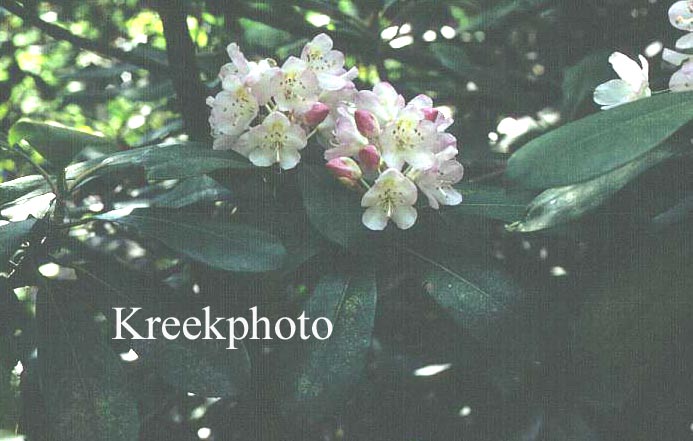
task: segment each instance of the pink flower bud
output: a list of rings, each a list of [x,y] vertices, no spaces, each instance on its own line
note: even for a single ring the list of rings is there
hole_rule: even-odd
[[[358,152],[359,160],[364,169],[368,171],[377,171],[380,163],[380,155],[378,151],[375,146],[371,145],[367,145]]]
[[[318,125],[329,115],[330,109],[327,105],[320,102],[316,102],[304,115],[304,120],[307,125],[313,127]]]
[[[344,177],[338,177],[337,180],[345,187],[351,190],[358,190],[361,188],[358,181],[355,180],[350,178]]]
[[[440,112],[436,109],[431,107],[427,107],[422,109],[425,119],[430,121],[435,122]]]
[[[326,167],[338,178],[344,178],[357,181],[362,178],[362,171],[358,164],[352,159],[348,157],[338,157],[340,158],[335,158],[327,162]]]
[[[371,138],[379,132],[380,128],[378,122],[373,114],[368,111],[359,109],[355,113],[355,121],[358,129],[361,134],[367,138]]]

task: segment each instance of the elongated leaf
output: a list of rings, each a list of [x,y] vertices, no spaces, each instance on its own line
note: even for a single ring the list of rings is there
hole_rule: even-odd
[[[639,390],[645,379],[658,378],[660,370],[671,370],[670,349],[689,344],[685,329],[693,312],[691,297],[693,290],[693,256],[690,245],[693,236],[684,230],[637,238],[635,243],[626,245],[609,261],[604,264],[605,272],[590,278],[594,280],[587,287],[590,298],[585,302],[576,330],[576,341],[580,349],[578,361],[585,381],[581,390],[581,397],[592,404],[608,407],[618,407]]]
[[[550,228],[576,220],[594,210],[606,202],[629,182],[646,170],[655,165],[674,156],[677,149],[666,145],[652,151],[613,171],[587,182],[564,187],[548,189],[535,198],[530,205],[526,217],[520,222],[511,226],[510,231],[529,232]]]
[[[18,222],[14,222],[0,226],[0,272],[7,270],[8,262],[16,251],[20,248],[21,244],[27,239],[37,221],[34,219],[30,219]]]
[[[235,223],[212,220],[204,216],[170,210],[155,210],[139,209],[121,218],[117,213],[107,213],[97,217],[103,220],[111,221],[134,229],[144,236],[160,241],[172,249],[194,260],[222,270],[241,272],[263,272],[275,270],[281,267],[286,252],[283,246],[275,237],[249,226]]]
[[[52,438],[56,440],[85,440],[131,441],[139,436],[139,424],[136,401],[130,396],[127,387],[128,383],[117,356],[102,339],[93,319],[86,308],[80,307],[70,286],[46,282],[46,287],[40,293],[37,302],[37,322],[39,326],[38,357],[41,388],[46,405]]]
[[[532,188],[545,188],[569,185],[588,180],[613,170],[635,159],[656,147],[693,119],[693,92],[664,94],[641,100],[604,111],[558,128],[526,144],[509,159],[506,177],[520,185]]]
[[[324,341],[312,340],[289,349],[283,354],[282,363],[286,364],[282,381],[287,389],[282,395],[282,409],[285,414],[293,418],[297,415],[302,417],[319,418],[344,403],[353,387],[357,385],[366,363],[366,356],[371,344],[371,337],[376,311],[376,287],[374,274],[367,271],[360,274],[349,275],[341,274],[328,274],[321,278],[305,308],[306,316],[313,318],[324,317],[329,319],[333,325],[333,332],[330,338]],[[326,329],[322,326],[319,331],[324,335]]]
[[[229,190],[219,184],[213,179],[207,176],[199,176],[184,180],[168,192],[158,197],[152,201],[152,206],[159,208],[171,208],[176,209],[202,202],[210,202],[228,199],[232,193]]]
[[[584,103],[592,100],[594,90],[597,86],[613,77],[614,73],[608,61],[609,53],[605,51],[599,51],[589,55],[576,64],[565,71],[562,87],[563,93],[563,100],[561,108],[561,113],[562,117],[569,121],[575,119],[580,113],[583,107],[588,107]]]
[[[181,339],[173,340],[159,338],[155,340],[133,341],[136,351],[146,364],[154,369],[167,384],[175,387],[182,392],[191,392],[201,396],[212,397],[225,397],[234,396],[245,390],[250,380],[250,362],[245,346],[239,341],[235,350],[227,350],[224,346],[214,341],[197,340],[189,342]],[[114,259],[86,249],[83,245],[75,245],[80,253],[87,257],[86,262],[78,265],[71,265],[76,271],[82,292],[94,293],[95,304],[107,317],[114,318],[114,307],[138,307],[142,308],[129,323],[142,335],[146,335],[147,327],[143,319],[152,316],[174,317],[180,314],[170,309],[173,304],[170,300],[175,294],[171,288],[161,283],[157,283],[141,274],[128,269]],[[180,317],[181,322],[188,317]]]
[[[91,161],[70,166],[67,170],[68,179],[82,178],[95,174],[100,174],[117,167],[143,167],[147,173],[148,178],[154,180],[182,179],[197,176],[220,169],[249,169],[253,166],[247,159],[232,151],[218,151],[212,150],[211,146],[192,142],[177,144],[164,144],[139,148],[117,153]]]
[[[323,169],[318,167],[305,164],[301,168],[299,178],[303,199],[303,203],[311,223],[325,238],[346,248],[367,248],[370,240],[375,236],[360,222],[363,210],[360,206],[360,195],[342,186]]]
[[[105,153],[117,151],[117,144],[112,140],[107,138],[76,130],[29,120],[20,120],[9,129],[8,142],[11,146],[24,139],[45,158],[57,167],[62,168],[68,165],[77,153],[88,147],[94,148]]]
[[[533,193],[527,192],[510,191],[501,187],[495,186],[461,183],[454,187],[463,195],[463,202],[459,205],[452,207],[443,207],[442,209],[456,214],[465,215],[471,215],[490,218],[500,220],[507,222],[512,222],[521,218],[526,212],[528,203],[532,200]]]
[[[14,201],[38,190],[48,193],[50,191],[50,187],[43,177],[39,175],[31,175],[11,180],[13,181],[4,182],[0,184],[0,206]]]

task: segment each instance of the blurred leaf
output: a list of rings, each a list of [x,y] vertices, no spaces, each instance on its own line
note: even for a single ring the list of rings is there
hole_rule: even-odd
[[[506,222],[512,222],[521,218],[526,212],[528,203],[532,200],[533,193],[522,191],[514,191],[506,189],[502,187],[496,186],[462,182],[454,187],[463,195],[463,200],[461,204],[453,207],[444,207],[441,209],[460,215],[470,215],[490,218],[500,220]]]
[[[54,166],[62,169],[69,164],[80,151],[88,147],[94,148],[106,153],[117,150],[117,145],[113,140],[103,137],[80,131],[24,119],[17,122],[9,129],[8,144],[13,145],[25,140],[45,158],[51,162]]]
[[[653,223],[657,229],[662,229],[682,223],[682,222],[690,220],[693,216],[693,195],[689,195],[669,209],[659,214],[653,219]]]
[[[50,191],[50,188],[43,176],[37,175],[30,175],[15,179],[11,181],[0,183],[0,206],[14,201],[19,198],[29,194],[37,190],[40,190],[46,193]]]
[[[180,117],[167,123],[163,126],[146,134],[140,139],[135,147],[140,147],[154,143],[164,141],[167,137],[183,132],[183,121]]]
[[[158,101],[165,98],[171,98],[176,96],[175,87],[174,89],[173,84],[169,79],[164,81],[158,81],[152,84],[149,84],[145,86],[126,89],[123,90],[121,94],[124,98],[135,101],[143,101],[147,102],[152,101]]]
[[[121,218],[116,211],[97,216],[98,219],[114,222],[134,229],[143,236],[161,241],[170,248],[194,260],[218,269],[239,272],[265,272],[279,269],[282,265],[286,252],[284,247],[275,237],[249,226],[228,221],[213,220],[203,215],[160,209],[138,209]]]
[[[596,209],[606,202],[627,184],[649,168],[675,156],[680,147],[666,144],[653,150],[617,169],[592,180],[582,183],[563,187],[548,189],[535,198],[531,203],[524,219],[511,227],[511,231],[524,232],[531,232],[549,228],[576,220]]]
[[[693,119],[693,92],[663,94],[610,109],[563,126],[529,142],[512,155],[508,163],[507,177],[516,184],[532,188],[544,188],[569,185],[591,179],[613,170],[633,160],[656,147]]]
[[[282,370],[281,380],[288,389],[280,396],[282,412],[291,419],[299,415],[305,418],[318,419],[343,405],[359,381],[366,364],[366,357],[371,344],[371,336],[375,320],[377,292],[374,273],[367,271],[351,275],[335,273],[322,276],[305,307],[306,316],[311,318],[324,317],[329,319],[333,325],[333,332],[330,338],[322,341],[315,339],[304,342],[298,342],[284,352],[279,363]],[[320,331],[323,336],[325,332],[324,325]]]
[[[152,367],[166,383],[177,388],[180,392],[191,392],[197,395],[208,397],[223,397],[234,396],[246,388],[250,380],[250,363],[247,352],[242,342],[236,342],[237,350],[228,350],[217,342],[200,340],[192,342],[159,338],[155,340],[133,341],[137,353],[147,365]],[[173,297],[172,289],[161,283],[154,283],[152,279],[128,268],[111,257],[86,249],[82,244],[76,248],[86,257],[85,262],[78,265],[71,265],[76,271],[81,288],[84,292],[93,293],[96,305],[105,314],[110,317],[114,314],[113,307],[143,307],[138,313],[140,317],[159,316],[176,316],[176,312],[169,310],[179,302],[170,302]],[[145,322],[133,321],[129,323],[143,336],[147,333]],[[180,319],[182,323],[189,315]]]
[[[523,14],[538,11],[559,0],[506,0],[485,10],[481,13],[471,19],[467,26],[462,29],[464,31],[485,30],[499,27],[506,23],[508,19],[519,14]]]
[[[39,328],[38,355],[41,390],[45,400],[50,426],[51,440],[132,441],[139,436],[139,424],[136,401],[131,397],[127,389],[128,381],[121,367],[119,358],[108,346],[97,329],[92,315],[75,300],[76,294],[71,286],[54,282],[45,281],[45,288],[38,294],[36,318]]]
[[[693,256],[690,245],[693,236],[683,229],[650,236],[642,235],[634,238],[634,243],[621,245],[612,258],[603,265],[604,271],[589,278],[586,288],[590,298],[584,304],[575,334],[580,356],[578,361],[583,382],[580,395],[590,403],[606,407],[621,406],[631,395],[637,395],[641,384],[647,379],[659,377],[659,369],[671,369],[670,351],[680,345],[688,344],[685,327],[693,313],[691,294],[693,290]]]
[[[229,199],[231,194],[229,190],[217,183],[214,179],[204,175],[183,180],[169,191],[155,198],[151,204],[153,207],[178,209],[190,205],[202,202],[211,202]]]
[[[565,70],[562,87],[563,93],[563,100],[561,108],[561,115],[567,121],[573,120],[580,112],[584,103],[588,100],[592,102],[593,93],[595,88],[602,83],[614,77],[614,73],[608,60],[610,54],[606,51],[597,51],[587,56],[575,65]]]
[[[324,168],[307,164],[303,164],[299,171],[299,178],[303,199],[303,204],[307,212],[311,224],[327,239],[346,248],[368,248],[373,234],[360,222],[363,210],[360,206],[361,195],[346,188],[337,182]]]
[[[6,271],[9,260],[31,233],[37,221],[36,219],[29,219],[18,222],[12,222],[8,224],[0,226],[0,272]]]

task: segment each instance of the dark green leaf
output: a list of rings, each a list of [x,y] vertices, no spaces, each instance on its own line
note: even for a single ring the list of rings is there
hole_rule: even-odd
[[[693,92],[663,94],[624,105],[592,115],[554,130],[530,142],[513,154],[508,163],[507,177],[514,182],[525,187],[540,188],[563,186],[585,181],[613,170],[635,159],[656,147],[693,119]]]
[[[206,216],[169,210],[156,210],[138,209],[127,215],[119,218],[117,213],[107,213],[97,218],[114,222],[134,229],[144,236],[160,241],[172,249],[194,260],[222,270],[241,272],[263,272],[275,270],[281,267],[286,252],[283,246],[275,237],[249,226],[226,221],[212,220]]]
[[[638,237],[633,244],[624,244],[611,260],[604,262],[604,270],[600,275],[590,277],[590,282],[586,287],[589,297],[585,303],[575,333],[577,343],[581,350],[578,362],[585,381],[581,390],[583,398],[591,403],[609,407],[622,405],[631,395],[637,394],[644,381],[659,377],[659,371],[671,369],[670,349],[689,344],[689,338],[685,330],[693,311],[691,296],[693,289],[693,256],[690,245],[692,238],[690,232],[670,230],[665,234]]]
[[[0,206],[14,201],[22,197],[38,191],[45,193],[50,192],[50,187],[44,178],[39,175],[31,175],[15,179],[11,181],[0,183]]]
[[[30,219],[18,222],[14,222],[0,226],[0,273],[6,270],[10,259],[30,234],[37,221],[34,219]]]
[[[327,171],[320,167],[305,164],[301,167],[299,178],[303,199],[303,203],[311,223],[325,238],[346,248],[360,248],[367,247],[370,238],[374,235],[360,222],[363,210],[360,206],[360,195],[339,184]]]
[[[90,313],[75,300],[76,293],[71,286],[46,281],[45,288],[38,294],[36,318],[39,328],[38,355],[40,382],[50,424],[50,432],[55,440],[131,441],[139,437],[139,423],[136,402],[127,391],[128,383],[117,356],[103,340]]]
[[[82,149],[89,147],[97,149],[105,153],[117,150],[117,145],[113,140],[103,137],[80,131],[29,120],[20,120],[11,127],[8,136],[8,142],[11,146],[24,140],[28,143],[55,166],[61,168],[67,166]]]
[[[319,418],[343,404],[360,379],[366,363],[366,356],[371,344],[371,336],[375,318],[377,293],[374,273],[365,272],[361,274],[348,275],[342,274],[328,274],[321,278],[305,308],[306,316],[311,318],[326,317],[332,322],[334,328],[330,338],[324,341],[312,340],[286,349],[280,362],[285,373],[281,379],[287,390],[282,395],[282,410],[286,415]],[[325,328],[321,327],[321,332],[324,336]]]
[[[561,113],[562,117],[569,121],[573,120],[581,111],[585,102],[592,101],[593,92],[596,87],[614,77],[614,73],[608,61],[609,53],[605,51],[598,51],[586,57],[576,64],[565,71],[562,88],[563,92],[563,100],[561,108]]]
[[[137,353],[147,365],[155,369],[164,381],[182,392],[191,392],[201,396],[212,397],[223,397],[234,396],[246,388],[250,380],[250,363],[247,352],[242,342],[236,342],[237,349],[228,351],[225,346],[213,341],[200,341],[168,340],[160,338],[155,340],[134,341]],[[177,316],[176,312],[171,310],[173,293],[171,288],[161,283],[155,283],[149,278],[124,266],[114,259],[86,249],[82,244],[77,247],[84,254],[86,262],[78,265],[71,265],[75,270],[83,292],[93,293],[96,305],[107,317],[112,317],[114,307],[141,307],[138,317],[161,316]],[[146,325],[143,321],[131,321],[132,326],[143,335],[147,334]],[[181,321],[188,317],[180,317]]]
[[[511,226],[511,231],[524,232],[530,232],[550,228],[576,220],[596,209],[607,201],[633,179],[651,167],[674,156],[677,149],[669,145],[665,145],[652,151],[613,171],[592,180],[582,183],[563,187],[548,189],[535,198],[530,205],[526,216],[522,221]]]
[[[459,205],[452,207],[445,207],[442,209],[460,215],[470,215],[490,218],[508,222],[512,222],[521,218],[526,212],[528,203],[532,200],[533,193],[518,191],[510,191],[504,188],[496,186],[475,184],[463,182],[454,187],[463,195],[463,202]]]
[[[204,175],[183,180],[166,193],[154,199],[151,204],[153,207],[178,209],[190,205],[202,202],[211,202],[228,199],[232,193],[229,190],[217,183],[214,179]]]

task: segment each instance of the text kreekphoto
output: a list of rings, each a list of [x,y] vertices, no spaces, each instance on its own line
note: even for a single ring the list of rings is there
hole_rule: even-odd
[[[161,338],[172,340],[183,338],[192,341],[199,340],[228,340],[227,349],[236,349],[236,342],[248,338],[252,340],[289,340],[295,337],[305,341],[310,339],[327,340],[333,332],[333,324],[327,317],[310,318],[303,312],[295,320],[289,317],[280,317],[273,324],[268,317],[258,317],[256,305],[249,309],[251,313],[250,320],[243,317],[212,317],[211,307],[207,306],[201,309],[202,317],[191,316],[183,320],[176,317],[139,317],[138,312],[143,308],[137,307],[114,307],[116,335],[113,340],[154,340]]]

